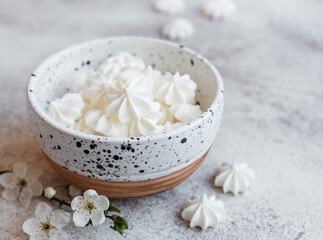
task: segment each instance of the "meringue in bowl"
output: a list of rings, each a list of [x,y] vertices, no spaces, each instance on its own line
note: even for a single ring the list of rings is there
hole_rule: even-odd
[[[95,180],[123,183],[128,182],[138,182],[158,179],[172,175],[192,165],[208,151],[218,131],[223,109],[223,84],[221,76],[214,66],[207,59],[190,49],[178,44],[162,40],[140,37],[113,37],[115,38],[98,39],[70,47],[55,54],[46,59],[32,74],[27,86],[28,112],[36,138],[44,154],[57,165],[67,170],[66,174],[73,174]],[[91,132],[82,132],[69,128],[64,127],[49,116],[50,104],[53,100],[63,97],[67,93],[71,92],[69,80],[83,69],[90,67],[96,69],[110,56],[117,54],[122,51],[126,51],[143,59],[145,63],[162,72],[167,72],[183,74],[189,74],[197,85],[196,100],[203,111],[202,115],[178,128],[152,135],[136,137],[111,137],[95,135]],[[178,110],[174,105],[174,111]]]

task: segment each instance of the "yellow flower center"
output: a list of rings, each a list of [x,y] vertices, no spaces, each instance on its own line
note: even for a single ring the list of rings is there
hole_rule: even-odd
[[[22,188],[26,186],[27,185],[27,181],[24,179],[19,179],[17,183],[17,186],[18,184],[19,188]]]
[[[87,201],[85,208],[86,209],[91,212],[92,210],[96,208],[94,204],[92,203],[94,202],[91,202]]]
[[[45,231],[47,233],[54,227],[52,226],[47,222],[46,223],[42,223],[42,229],[41,230]]]

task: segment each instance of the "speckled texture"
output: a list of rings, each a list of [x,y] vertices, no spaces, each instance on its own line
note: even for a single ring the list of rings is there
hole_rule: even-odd
[[[230,19],[220,22],[212,22],[200,16],[197,10],[200,1],[190,1],[184,16],[190,18],[196,26],[196,36],[181,43],[196,50],[209,59],[218,67],[224,79],[226,96],[224,114],[219,133],[209,154],[202,166],[187,180],[173,189],[155,196],[139,199],[114,201],[123,211],[131,226],[124,239],[302,239],[322,239],[323,160],[323,112],[323,60],[322,56],[323,46],[323,2],[319,0],[297,0],[271,1],[246,0],[238,2],[238,13]],[[45,57],[67,46],[90,39],[118,35],[140,35],[158,37],[158,29],[171,18],[151,11],[152,1],[61,1],[35,1],[0,0],[0,50],[1,54],[0,75],[0,137],[0,168],[7,169],[14,161],[25,160],[32,165],[46,169],[47,174],[41,177],[45,186],[62,184],[62,180],[51,170],[42,155],[28,123],[26,111],[25,84],[33,70]],[[225,203],[228,218],[216,230],[209,229],[202,233],[199,229],[192,229],[179,217],[181,204],[194,193],[200,193],[214,194]],[[246,161],[257,173],[256,179],[250,191],[243,196],[223,195],[220,189],[213,187],[214,171],[222,161]],[[0,238],[6,240],[27,238],[20,228],[24,220],[32,215],[36,205],[42,198],[33,200],[29,208],[23,211],[16,203],[10,203],[0,198]],[[118,235],[110,230],[108,223],[91,229],[79,229],[70,225],[66,229],[72,239],[121,239]]]
[[[47,59],[32,73],[27,87],[28,103],[28,113],[36,138],[45,154],[58,164],[75,173],[92,178],[111,181],[141,181],[163,177],[179,171],[192,164],[208,151],[218,131],[223,111],[223,97],[224,93],[222,77],[213,65],[199,54],[178,43],[172,43],[156,39],[140,37],[117,37],[93,40],[74,46],[65,49]],[[143,59],[146,64],[150,65],[163,72],[167,71],[189,74],[197,84],[196,99],[204,111],[198,118],[173,131],[148,136],[125,138],[118,138],[104,137],[84,134],[62,127],[51,119],[48,115],[49,104],[53,99],[60,98],[69,88],[68,82],[75,72],[90,65],[95,69],[109,56],[114,55],[120,51],[129,52]]]

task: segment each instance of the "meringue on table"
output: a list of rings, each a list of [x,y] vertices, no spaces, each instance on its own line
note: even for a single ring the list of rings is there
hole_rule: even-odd
[[[200,227],[204,230],[209,227],[215,228],[219,222],[223,221],[225,217],[224,205],[222,201],[216,199],[215,195],[208,197],[205,193],[201,196],[193,195],[191,199],[184,202],[183,206],[183,210],[181,215],[183,219],[190,222],[190,228],[196,227]]]
[[[205,4],[201,10],[201,13],[205,16],[212,19],[218,19],[218,20],[226,18],[230,16],[236,11],[236,7],[235,3],[231,0],[209,0],[209,1],[205,3]]]
[[[215,186],[222,187],[224,193],[231,192],[236,196],[239,192],[243,193],[249,189],[252,181],[255,177],[255,173],[254,170],[250,169],[247,165],[246,163],[239,164],[237,163],[232,164],[232,165],[228,163],[223,163],[221,167],[216,171],[216,177],[214,182]]]
[[[169,72],[163,74],[159,71],[154,69],[150,66],[146,66],[143,60],[127,52],[121,52],[116,55],[106,59],[98,69],[84,69],[74,75],[71,79],[70,83],[71,87],[76,93],[69,93],[51,103],[50,115],[54,120],[62,125],[83,133],[108,136],[113,137],[134,137],[150,135],[172,130],[188,123],[202,114],[200,107],[196,104],[195,97],[196,83],[192,80],[188,74],[181,75],[178,73],[173,74]]]
[[[185,1],[183,0],[157,0],[154,5],[154,9],[159,12],[173,14],[180,13],[184,11],[185,9]]]
[[[194,28],[193,24],[188,20],[184,18],[177,18],[173,20],[165,25],[161,30],[161,34],[166,37],[173,40],[178,40],[187,38],[193,35],[195,31]]]

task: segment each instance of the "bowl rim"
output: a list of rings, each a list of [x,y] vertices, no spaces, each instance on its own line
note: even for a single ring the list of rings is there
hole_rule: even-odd
[[[211,115],[211,111],[216,107],[218,101],[223,101],[223,80],[217,68],[207,59],[195,51],[178,43],[156,38],[133,36],[116,36],[118,37],[99,38],[75,44],[52,54],[42,61],[33,72],[27,83],[26,92],[28,103],[39,118],[54,128],[55,128],[62,132],[75,138],[81,138],[82,140],[91,141],[113,142],[120,143],[136,141],[149,141],[153,139],[159,139],[172,137],[191,129],[198,125]],[[111,137],[88,134],[65,127],[56,122],[39,106],[32,89],[38,79],[39,73],[43,72],[44,67],[50,62],[57,57],[68,51],[71,51],[82,48],[83,46],[94,45],[98,42],[105,41],[112,41],[125,40],[123,39],[148,41],[180,49],[188,53],[193,56],[198,57],[211,71],[215,78],[217,86],[215,97],[210,105],[199,117],[184,125],[172,130],[151,135],[132,137]]]

